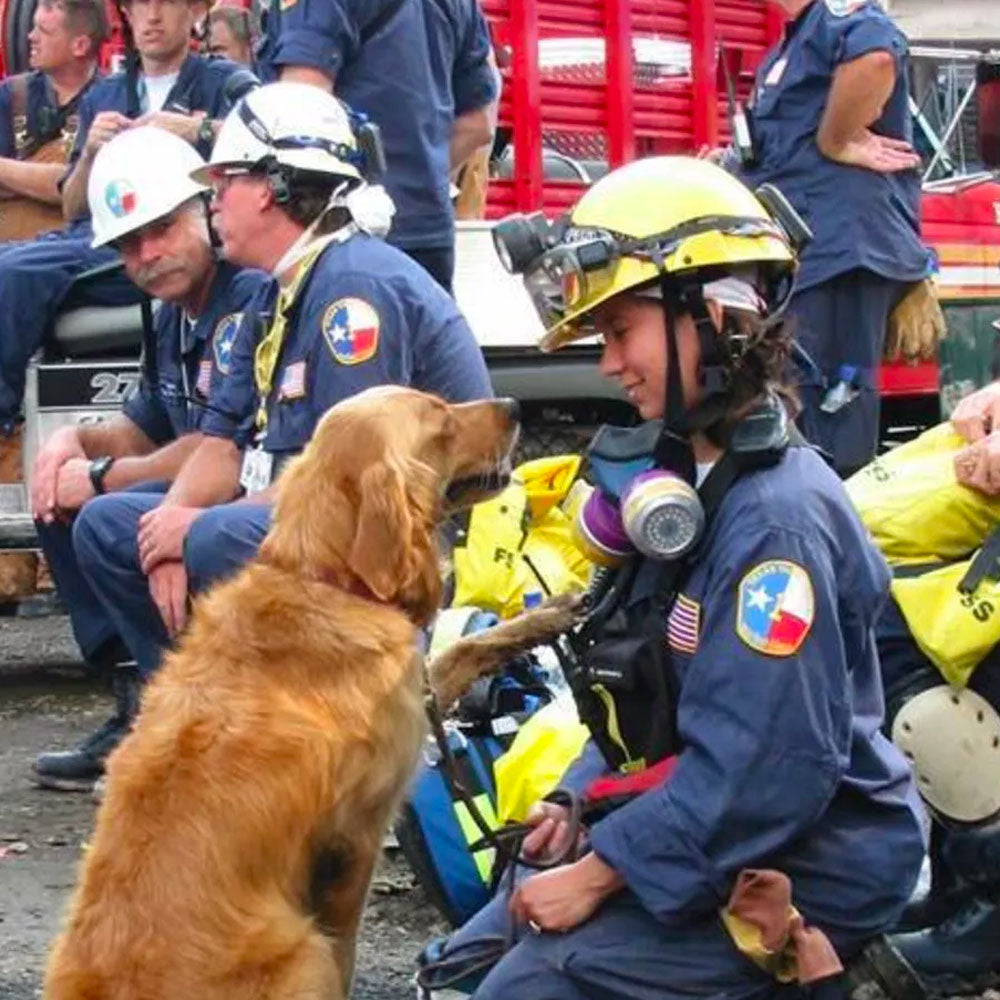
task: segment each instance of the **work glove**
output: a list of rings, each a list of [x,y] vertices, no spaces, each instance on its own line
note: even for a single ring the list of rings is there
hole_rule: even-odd
[[[938,345],[947,332],[945,320],[940,305],[936,288],[930,278],[914,284],[890,315],[888,325],[883,358],[888,361],[910,361],[929,360],[935,356]]]

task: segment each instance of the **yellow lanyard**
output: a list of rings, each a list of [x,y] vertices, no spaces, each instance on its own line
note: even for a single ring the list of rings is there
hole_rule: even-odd
[[[273,319],[267,333],[256,346],[254,357],[254,377],[259,399],[255,420],[258,437],[262,438],[266,430],[268,420],[267,403],[273,387],[273,380],[285,337],[287,326],[287,313],[291,308],[301,287],[320,254],[328,244],[323,243],[305,256],[292,280],[280,290]]]

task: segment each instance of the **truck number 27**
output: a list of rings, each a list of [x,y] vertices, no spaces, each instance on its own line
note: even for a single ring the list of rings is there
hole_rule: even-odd
[[[95,390],[89,404],[93,406],[120,406],[136,391],[139,381],[139,372],[116,373],[110,372],[100,372],[91,377],[90,387]]]

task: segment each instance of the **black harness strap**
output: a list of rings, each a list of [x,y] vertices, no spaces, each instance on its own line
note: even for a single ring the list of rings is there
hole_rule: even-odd
[[[973,559],[967,571],[958,585],[958,590],[964,594],[972,594],[985,579],[1000,580],[1000,527],[996,527],[985,539],[979,551]]]

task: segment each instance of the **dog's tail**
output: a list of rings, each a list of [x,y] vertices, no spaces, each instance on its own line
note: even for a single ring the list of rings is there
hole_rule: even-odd
[[[478,677],[499,671],[510,659],[539,645],[553,640],[570,629],[582,616],[585,606],[583,594],[554,596],[538,607],[494,627],[458,640],[428,664],[428,676],[431,689],[442,712],[446,712],[451,706]]]

